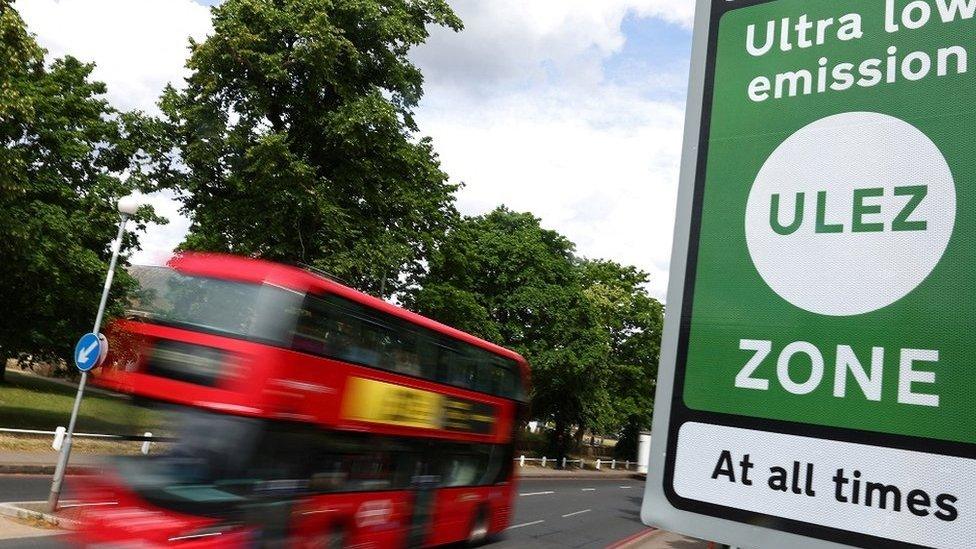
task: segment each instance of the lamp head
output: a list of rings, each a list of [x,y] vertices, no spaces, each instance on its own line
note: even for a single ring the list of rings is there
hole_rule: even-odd
[[[118,201],[117,208],[120,213],[131,216],[135,214],[139,208],[143,205],[141,198],[134,195],[129,195],[124,197],[123,197]]]

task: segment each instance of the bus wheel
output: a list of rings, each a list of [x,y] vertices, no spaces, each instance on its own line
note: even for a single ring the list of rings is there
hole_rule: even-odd
[[[482,506],[477,513],[471,527],[467,540],[467,546],[472,547],[479,546],[485,543],[488,539],[488,516],[484,508]]]

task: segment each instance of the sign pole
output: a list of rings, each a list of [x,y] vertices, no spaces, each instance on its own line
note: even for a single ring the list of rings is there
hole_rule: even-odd
[[[88,376],[87,371],[83,371],[74,402],[67,430],[55,472],[48,500],[48,509],[52,512],[56,511],[69,458],[72,444],[72,435],[75,427],[80,406]],[[125,227],[128,217],[128,213],[122,213],[117,236],[112,245],[112,255],[92,332],[97,335],[102,322],[110,288],[114,278],[114,274],[120,250]]]

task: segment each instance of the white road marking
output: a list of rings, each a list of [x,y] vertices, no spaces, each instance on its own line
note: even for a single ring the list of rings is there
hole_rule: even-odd
[[[628,489],[632,487],[630,486],[626,486],[622,485],[618,487],[622,489]]]
[[[582,488],[581,491],[595,491],[595,488]]]
[[[119,502],[96,502],[94,503],[81,503],[63,504],[58,507],[63,508],[69,508],[87,506],[94,506],[117,505]]]
[[[536,520],[538,521],[529,522],[511,526],[506,529],[510,530],[533,525],[537,524],[542,523],[545,521],[543,520]]]
[[[201,538],[206,537],[210,537],[222,535],[222,532],[214,532],[210,533],[195,534],[173,537],[169,538],[168,541],[177,541],[184,540]]]
[[[578,511],[562,515],[563,518],[571,517],[572,516],[581,514],[592,511],[590,510],[592,509],[587,509],[579,511]]]
[[[538,492],[520,493],[519,496],[529,496],[542,495],[546,495],[556,493],[553,491],[542,491]]]

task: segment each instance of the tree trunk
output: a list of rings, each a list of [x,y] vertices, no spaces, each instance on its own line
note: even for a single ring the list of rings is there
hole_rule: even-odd
[[[551,448],[555,455],[556,463],[556,468],[562,468],[562,458],[567,456],[571,438],[569,423],[563,420],[557,419],[555,422],[555,426],[550,444]]]

